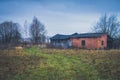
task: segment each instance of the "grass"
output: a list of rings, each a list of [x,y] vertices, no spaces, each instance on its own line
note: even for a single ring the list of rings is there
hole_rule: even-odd
[[[67,49],[63,50],[55,49],[39,49],[39,48],[34,46],[34,47],[26,49],[20,50],[1,50],[0,53],[0,80],[119,80],[120,78],[120,63],[119,65],[120,59],[120,50],[108,50],[110,51],[104,50],[83,50]]]

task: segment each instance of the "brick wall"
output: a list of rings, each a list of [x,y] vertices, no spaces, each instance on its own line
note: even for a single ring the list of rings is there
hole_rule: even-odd
[[[105,33],[104,35],[99,38],[100,37],[96,38],[75,38],[71,39],[72,41],[73,48],[74,47],[79,48],[92,49],[102,49],[107,47],[107,36]],[[82,40],[85,40],[85,45],[82,45]],[[102,42],[103,40],[103,44],[102,46]]]

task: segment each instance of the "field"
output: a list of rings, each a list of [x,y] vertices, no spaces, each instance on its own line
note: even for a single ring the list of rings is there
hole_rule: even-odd
[[[0,80],[120,80],[120,50],[88,50],[70,49],[40,49],[37,47],[27,48],[29,49],[15,50],[14,49],[8,50],[0,50]]]

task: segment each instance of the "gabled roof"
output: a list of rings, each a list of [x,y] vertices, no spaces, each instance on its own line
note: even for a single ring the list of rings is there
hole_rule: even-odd
[[[95,38],[100,37],[105,34],[103,33],[83,33],[85,34],[80,34],[72,36],[72,38]]]
[[[103,33],[85,33],[81,34],[75,33],[76,34],[68,35],[57,34],[49,39],[54,40],[63,40],[73,38],[94,38],[101,37],[101,36],[105,34]]]
[[[50,38],[50,39],[55,40],[63,40],[71,38],[70,37],[70,35],[68,35],[56,34],[56,35]]]

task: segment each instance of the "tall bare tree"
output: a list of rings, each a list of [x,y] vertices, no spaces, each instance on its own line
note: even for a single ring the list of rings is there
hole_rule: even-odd
[[[29,27],[30,27],[27,22],[26,20],[24,23],[24,35],[27,39],[29,36]]]
[[[45,27],[35,16],[33,20],[33,21],[30,27],[30,33],[33,43],[37,44],[40,43],[41,44],[45,42],[45,34],[46,32]]]
[[[116,15],[106,15],[105,13],[105,15],[101,17],[97,23],[93,28],[93,31],[96,32],[103,33],[107,33],[110,37],[115,38],[119,36],[120,36],[120,22],[118,20]]]
[[[5,43],[3,44],[7,43],[5,44],[11,43],[15,43],[13,44],[18,43],[19,39],[20,41],[21,35],[18,29],[19,25],[19,24],[11,22],[6,21],[0,24],[0,39],[1,43]]]

